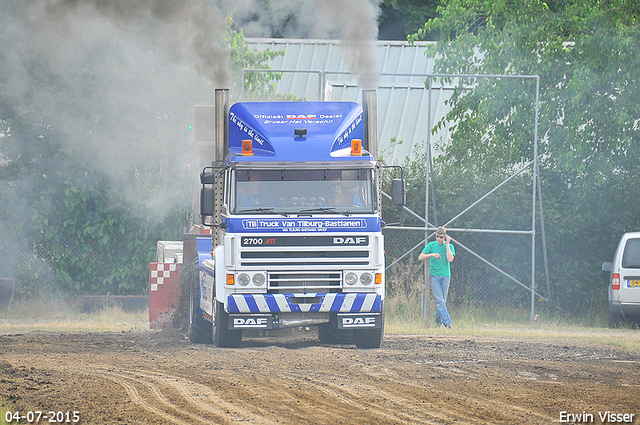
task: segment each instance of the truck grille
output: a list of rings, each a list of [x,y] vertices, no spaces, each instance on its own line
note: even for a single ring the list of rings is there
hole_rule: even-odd
[[[321,272],[272,272],[268,273],[268,293],[295,293],[300,292],[304,293],[315,292],[339,292],[342,284],[342,273],[333,271]]]
[[[246,251],[241,253],[241,265],[250,267],[255,266],[303,266],[316,265],[329,266],[333,265],[338,266],[365,266],[369,265],[369,251],[290,251],[286,252],[278,251]]]
[[[252,236],[244,236],[240,238],[237,267],[241,269],[267,271],[268,293],[287,293],[340,292],[342,287],[343,271],[350,269],[362,269],[372,267],[373,259],[369,236],[360,234],[350,235],[314,235],[300,236],[296,235]]]

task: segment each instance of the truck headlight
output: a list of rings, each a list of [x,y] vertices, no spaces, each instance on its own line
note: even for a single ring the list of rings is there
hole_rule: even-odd
[[[238,275],[237,279],[237,283],[241,286],[245,287],[246,286],[250,283],[251,280],[248,274],[246,273],[242,273]]]
[[[352,272],[350,272],[346,274],[344,278],[344,282],[349,285],[353,285],[356,283],[357,283],[358,278],[356,274]]]
[[[265,278],[264,274],[260,273],[256,273],[253,277],[252,281],[255,286],[262,286],[265,282],[266,278]]]
[[[360,282],[364,285],[369,285],[372,283],[373,279],[372,275],[369,273],[363,273],[360,277]]]

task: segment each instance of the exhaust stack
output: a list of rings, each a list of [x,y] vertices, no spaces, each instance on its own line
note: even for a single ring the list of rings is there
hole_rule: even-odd
[[[364,148],[371,153],[372,156],[377,159],[377,91],[374,89],[362,89],[362,97],[364,121]]]
[[[224,182],[223,174],[221,172],[226,153],[228,150],[228,139],[229,89],[216,89],[214,99],[215,105],[214,132],[215,130],[214,153],[214,164],[215,174],[214,193],[215,211],[212,218],[214,226],[212,237],[212,246],[215,247],[222,244],[223,240],[223,231],[221,226],[222,220],[223,204]]]
[[[229,98],[229,89],[215,89],[215,106],[214,129],[215,133],[214,148],[214,162],[222,162],[228,149],[228,118],[229,106],[228,102]]]

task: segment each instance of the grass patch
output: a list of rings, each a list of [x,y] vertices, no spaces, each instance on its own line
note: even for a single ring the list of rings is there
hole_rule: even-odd
[[[542,313],[539,322],[529,322],[529,308],[525,306],[519,308],[500,306],[485,308],[477,306],[454,305],[449,307],[454,329],[437,328],[434,323],[435,305],[431,304],[429,317],[421,318],[421,304],[419,299],[399,296],[385,299],[385,333],[407,335],[447,335],[548,340],[569,340],[588,343],[603,344],[640,351],[640,331],[633,328],[608,329],[606,317],[567,317]],[[117,307],[105,309],[91,313],[83,313],[76,301],[57,298],[49,298],[13,302],[9,310],[0,310],[0,333],[8,333],[38,331],[67,332],[136,331],[149,331],[148,309],[128,313]]]
[[[46,299],[35,299],[19,301],[12,303],[9,309],[0,310],[0,333],[39,331],[66,331],[71,332],[84,331],[88,332],[105,331],[149,330],[148,309],[131,312],[126,312],[118,307],[107,308],[91,313],[84,313],[76,301],[57,298],[48,298]]]
[[[539,321],[530,322],[530,311],[528,305],[519,308],[504,306],[493,306],[489,308],[467,305],[456,305],[448,306],[454,328],[450,329],[435,326],[435,305],[431,301],[429,317],[421,317],[421,300],[407,297],[394,297],[385,299],[385,334],[480,336],[503,338],[513,338],[547,340],[569,340],[588,343],[609,345],[634,350],[640,350],[640,331],[631,327],[616,329],[608,329],[606,315],[598,315],[579,317],[567,317],[557,314],[540,313]]]

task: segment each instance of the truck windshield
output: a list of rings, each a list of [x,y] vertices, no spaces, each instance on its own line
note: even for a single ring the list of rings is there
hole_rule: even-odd
[[[262,170],[235,170],[232,180],[232,189],[230,193],[230,210],[236,214],[248,213],[313,214],[348,214],[373,213],[376,208],[376,199],[371,169],[348,169]]]

